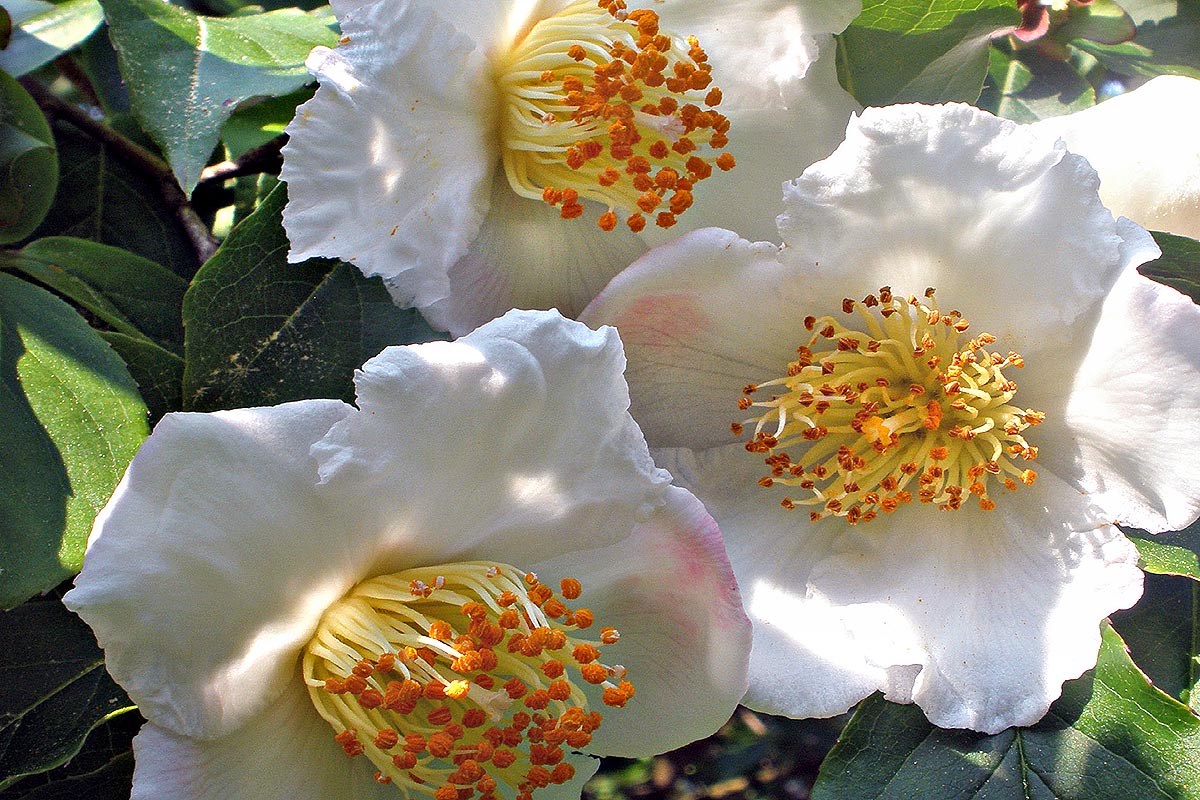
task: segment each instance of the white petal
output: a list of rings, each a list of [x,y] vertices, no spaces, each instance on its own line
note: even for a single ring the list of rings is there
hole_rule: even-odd
[[[775,220],[781,208],[783,181],[800,175],[809,165],[828,156],[843,140],[848,121],[861,107],[837,82],[835,62],[836,49],[830,36],[820,39],[821,55],[802,76],[785,83],[775,99],[751,96],[743,100],[740,93],[746,89],[739,84],[727,87],[718,50],[712,52],[718,84],[726,94],[720,108],[731,122],[729,151],[738,162],[732,171],[716,174],[696,187],[693,206],[678,218],[678,224],[668,230],[646,228],[645,237],[654,244],[666,241],[670,236],[708,226],[725,227],[752,241],[780,240]],[[757,67],[745,67],[747,75],[758,76]],[[756,56],[756,50],[738,50],[749,57]],[[751,29],[755,35],[772,28]],[[711,5],[724,11],[726,4]]]
[[[148,722],[134,740],[135,768],[131,800],[226,800],[230,798],[285,798],[295,800],[385,800],[398,796],[395,787],[378,785],[372,778],[374,769],[365,758],[349,759],[333,739],[334,731],[315,711],[297,673],[293,672],[293,681],[282,696],[240,728],[212,741],[185,737]]]
[[[655,449],[655,460],[671,471],[677,483],[696,493],[719,521],[724,520],[723,536],[753,627],[753,644],[749,663],[750,687],[742,703],[754,709],[797,716],[825,717],[840,714],[887,682],[886,670],[869,663],[861,646],[829,611],[827,603],[806,598],[804,588],[814,566],[827,555],[840,531],[836,524],[810,526],[798,527],[800,511],[787,511],[779,506],[780,495],[756,485],[764,470],[760,459],[749,456],[739,444],[697,453],[684,449]]]
[[[1155,532],[1186,527],[1200,515],[1200,460],[1195,457],[1196,426],[1200,416],[1200,310],[1190,299],[1176,291],[1141,276],[1131,267],[1119,280],[1107,300],[1083,364],[1073,379],[1061,434],[1041,447],[1041,460],[1080,487],[1116,521]]]
[[[556,308],[568,317],[575,317],[612,277],[643,253],[646,245],[623,227],[608,233],[586,220],[594,220],[604,209],[585,200],[585,219],[565,220],[543,202],[525,199],[513,193],[504,175],[498,171],[493,183],[491,209],[467,255],[449,270],[450,296],[423,310],[431,325],[460,336],[513,308],[530,309]]]
[[[1061,684],[1093,665],[1099,642],[1099,622],[1105,615],[1135,603],[1142,590],[1136,550],[1071,488],[1047,473],[1036,484],[997,498],[998,510],[988,513],[972,508],[952,513],[917,504],[853,528],[833,519],[811,524],[803,513],[779,510],[773,491],[754,485],[731,448],[695,460],[681,482],[698,493],[720,524],[756,631],[747,704],[765,711],[799,717],[837,713],[877,688],[898,702],[916,702],[936,725],[990,731],[1036,722],[1061,691]]]
[[[292,245],[288,260],[297,261],[316,256],[333,256],[352,262],[367,275],[403,276],[404,304],[424,306],[447,295],[447,270],[465,254],[485,212],[497,153],[494,138],[494,94],[488,65],[475,43],[421,4],[384,0],[357,8],[341,21],[346,42],[335,51],[321,50],[310,62],[321,84],[315,97],[300,107],[287,131],[290,136],[281,177],[288,183],[289,197],[283,221]]]
[[[785,257],[819,270],[851,298],[889,285],[898,293],[917,293],[935,286],[941,307],[959,309],[977,330],[991,332],[1006,346],[1025,353],[1027,342],[1055,333],[1092,307],[1120,270],[1117,224],[1096,198],[1096,176],[1086,162],[1047,136],[964,105],[935,106],[905,105],[867,110],[849,126],[846,140],[831,157],[810,167],[802,177],[785,186],[785,212],[779,217]]]
[[[594,332],[553,312],[512,312],[457,341],[390,348],[366,364],[356,377],[359,412],[351,415],[314,448],[326,492],[363,509],[363,524],[396,543],[393,556],[378,564],[378,572],[392,572],[404,566],[480,558],[527,564],[554,553],[554,548],[578,546],[562,531],[586,531],[595,547],[626,537],[635,519],[652,510],[670,477],[653,465],[640,432],[627,413],[628,395],[621,373],[625,360],[614,330]]]
[[[631,409],[652,447],[706,447],[731,442],[730,423],[746,418],[736,405],[744,385],[780,376],[801,342],[803,314],[798,298],[814,299],[806,290],[825,292],[820,283],[803,277],[793,266],[779,264],[777,248],[767,243],[752,244],[727,231],[706,228],[654,249],[614,279],[579,318],[590,325],[613,324],[619,331],[630,361],[626,373],[633,400]],[[781,310],[773,313],[764,311],[770,305]]]
[[[83,569],[63,602],[89,623],[105,651],[107,667],[150,721],[184,735],[210,737],[229,732],[273,702],[294,671],[295,658],[328,604],[361,578],[356,552],[330,548],[329,532],[344,527],[337,510],[324,506],[314,492],[316,466],[307,449],[351,409],[338,401],[305,401],[272,408],[166,416],[136,455],[113,498],[96,521]]]
[[[750,643],[750,628],[716,524],[693,495],[672,486],[664,506],[636,528],[631,539],[606,548],[578,550],[533,567],[541,579],[577,576],[585,589],[579,601],[595,613],[596,627],[613,626],[622,634],[619,642],[602,649],[603,661],[624,665],[637,692],[625,709],[600,708],[605,720],[594,736],[588,752],[640,758],[672,749],[713,733],[728,720],[746,689],[746,664]]]
[[[1127,216],[1146,227],[1196,238],[1200,237],[1200,141],[1195,134],[1200,128],[1200,80],[1179,76],[1161,76],[1126,94],[1112,98],[1084,111],[1036,122],[1032,127],[1062,137],[1071,151],[1086,157],[1101,176],[1100,197],[1115,214]]]

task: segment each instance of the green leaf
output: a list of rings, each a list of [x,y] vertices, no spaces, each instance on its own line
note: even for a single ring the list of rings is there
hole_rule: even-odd
[[[1114,614],[1111,621],[1131,650],[1133,659],[1155,685],[1165,692],[1188,704],[1193,711],[1200,710],[1200,613],[1200,582],[1168,575],[1146,574],[1144,595],[1134,607]]]
[[[0,72],[0,243],[14,242],[24,238],[37,227],[49,209],[57,187],[58,160],[48,122],[29,94],[10,75]]]
[[[162,347],[143,337],[134,337],[115,332],[102,332],[101,336],[122,358],[134,379],[147,406],[151,423],[155,422],[168,412],[181,410],[184,362],[181,356]]]
[[[1119,44],[1135,37],[1136,29],[1133,20],[1123,7],[1113,0],[1095,0],[1091,4],[1080,6],[1072,6],[1066,22],[1052,33],[1057,41],[1068,42],[1077,39],[1083,39],[1102,44]]]
[[[154,182],[123,162],[110,146],[97,142],[64,122],[53,127],[64,167],[58,194],[44,221],[34,233],[37,237],[71,236],[121,247],[169,268],[178,275],[189,279],[198,267],[195,254],[178,221],[165,206]]]
[[[1130,540],[1134,543],[1139,552],[1139,566],[1145,571],[1157,574],[1184,576],[1200,580],[1200,559],[1195,552],[1186,548],[1166,544],[1136,536],[1129,536]]]
[[[294,116],[296,107],[311,98],[316,90],[312,87],[306,87],[297,92],[241,107],[227,120],[222,129],[222,140],[225,144],[230,158],[235,159],[257,146],[263,145],[281,135]]]
[[[1151,686],[1130,658],[1120,637],[1106,624],[1096,669],[1064,685],[1063,694],[1043,720],[1033,727],[1010,729],[993,736],[966,731],[938,729],[927,722],[918,707],[893,705],[877,695],[863,702],[823,765],[812,793],[813,800],[955,799],[1018,800],[1090,800],[1117,799],[1159,800],[1195,798],[1200,789],[1200,721],[1182,704]]]
[[[22,776],[46,771],[63,763],[79,752],[88,733],[101,723],[133,708],[123,690],[110,678],[104,666],[103,655],[87,625],[56,601],[49,600],[29,603],[0,615],[0,671],[5,677],[0,689],[0,789],[10,785]]]
[[[39,0],[4,0],[16,26],[10,44],[0,55],[0,68],[17,77],[30,72],[80,44],[94,32],[104,19],[98,0],[68,0],[59,4],[53,4]]]
[[[256,212],[240,223],[196,276],[184,302],[185,341],[184,406],[189,411],[272,404],[309,397],[353,399],[352,371],[387,345],[436,338],[417,312],[397,310],[379,278],[365,279],[355,267],[328,259],[313,259],[300,264],[287,264],[288,242],[280,220],[286,197],[286,186],[280,183],[266,198]]]
[[[0,253],[0,265],[20,270],[86,310],[117,331],[133,336],[146,336],[182,354],[182,303],[187,284],[183,279],[158,264],[121,248],[69,237],[52,237],[34,241],[17,252]]]
[[[24,782],[33,782],[33,778],[28,778],[9,792],[0,793],[0,800],[78,800],[83,797],[89,800],[130,800],[134,764],[133,753],[127,748],[123,753],[113,756],[101,766],[85,773],[60,777],[56,776],[35,786],[26,787]],[[99,730],[93,736],[99,735]]]
[[[147,434],[146,409],[122,360],[72,308],[45,290],[0,272],[0,419],[5,420],[5,441],[0,453],[0,607],[13,607],[34,594],[49,590],[80,569],[85,543],[95,515],[107,501],[138,446]]]
[[[198,16],[162,0],[103,0],[104,10],[128,85],[135,114],[164,152],[185,192],[191,191],[217,143],[221,126],[239,103],[253,96],[275,96],[290,93],[311,81],[303,62],[315,45],[334,46],[337,37],[328,25],[330,16],[307,14],[296,9],[283,9],[262,14],[224,18]]]
[[[1094,88],[1067,64],[1038,56],[1035,51],[1024,51],[1020,59],[993,46],[989,59],[988,82],[979,100],[979,106],[1006,118],[1025,123],[1082,110],[1096,104]]]
[[[10,14],[4,7],[0,6],[0,49],[7,48],[11,40],[13,26],[13,22]]]
[[[1151,231],[1152,236],[1162,251],[1162,256],[1156,260],[1138,267],[1140,273],[1159,282],[1172,287],[1192,298],[1195,302],[1200,303],[1200,241],[1164,232]]]
[[[1120,4],[1132,17],[1137,29],[1135,42],[1152,53],[1158,65],[1177,65],[1185,69],[1200,70],[1200,4],[1193,0],[1120,0]]]
[[[1019,25],[1021,17],[1012,0],[864,0],[862,13],[839,37],[839,76],[846,89],[863,105],[884,105],[899,102],[975,101],[979,96],[988,67],[988,51],[992,33]]]

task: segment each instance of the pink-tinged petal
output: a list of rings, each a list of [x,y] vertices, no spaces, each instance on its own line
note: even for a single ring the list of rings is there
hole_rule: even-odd
[[[653,465],[640,432],[628,414],[628,393],[621,375],[625,360],[614,330],[594,331],[551,312],[512,312],[459,340],[388,349],[365,365],[356,377],[359,408],[314,447],[325,493],[362,510],[361,524],[402,545],[377,565],[376,574],[411,566],[481,558],[523,565],[546,555],[548,548],[578,546],[564,531],[586,531],[595,547],[624,538],[635,520],[655,506],[670,477]]]
[[[292,245],[288,259],[297,261],[316,256],[332,256],[350,261],[366,274],[402,281],[401,303],[422,306],[447,296],[449,268],[465,254],[485,214],[497,152],[490,70],[476,43],[422,5],[382,0],[359,8],[342,20],[344,43],[335,50],[316,47],[306,63],[321,83],[316,96],[300,107],[288,130],[281,178],[288,183],[289,202],[282,219]]]
[[[1190,299],[1174,290],[1141,276],[1131,267],[1120,279],[1107,299],[1083,364],[1074,377],[1062,425],[1042,449],[1041,460],[1089,494],[1089,499],[1107,511],[1116,521],[1155,532],[1183,528],[1200,516],[1200,462],[1195,451],[1197,421],[1200,416],[1200,309]]]
[[[556,211],[540,201],[525,199],[513,193],[504,175],[497,173],[493,183],[491,209],[468,253],[449,270],[450,296],[423,310],[425,318],[435,327],[458,337],[513,308],[532,309],[556,308],[567,317],[575,317],[614,275],[645,252],[644,242],[624,228],[605,233],[597,225],[562,219]],[[585,219],[595,219],[605,209],[585,200]]]
[[[637,692],[624,709],[606,708],[597,701],[592,704],[605,716],[587,751],[602,755],[642,757],[672,749],[711,734],[728,720],[746,689],[746,663],[750,645],[750,629],[717,526],[694,495],[672,486],[662,506],[635,528],[631,539],[605,548],[582,549],[537,564],[532,568],[543,578],[577,577],[585,588],[579,602],[595,612],[595,627],[610,626],[620,631],[620,641],[601,650],[604,662],[624,665]]]
[[[749,455],[740,444],[694,452],[684,449],[655,449],[655,460],[673,473],[678,484],[696,493],[718,521],[724,520],[727,527],[721,529],[754,631],[749,666],[749,690],[743,701],[746,706],[771,713],[824,717],[839,714],[886,683],[887,671],[869,663],[862,647],[829,611],[828,604],[806,597],[805,586],[812,569],[832,550],[832,540],[839,535],[839,524],[809,526],[806,512],[783,509],[779,504],[780,494],[756,485],[764,470],[761,459]]]
[[[849,126],[846,140],[829,158],[810,167],[803,176],[785,186],[785,211],[779,218],[785,258],[819,271],[852,298],[888,285],[898,293],[921,293],[927,287],[937,288],[940,307],[960,309],[976,330],[991,332],[1007,346],[1025,354],[1038,339],[1052,337],[1092,308],[1120,272],[1117,225],[1096,196],[1096,174],[1081,157],[1072,155],[1046,135],[964,105],[929,106],[907,105],[867,110]]]
[[[590,326],[612,325],[618,328],[630,362],[625,374],[633,401],[630,409],[652,447],[686,446],[699,448],[731,442],[730,423],[745,417],[736,407],[744,385],[780,375],[804,333],[794,313],[764,314],[764,305],[800,294],[814,283],[795,277],[795,270],[778,263],[777,248],[767,243],[751,244],[728,231],[706,228],[654,249],[614,279],[579,318]]]
[[[355,550],[331,547],[330,532],[347,527],[341,510],[324,505],[313,490],[317,464],[308,457],[308,448],[351,410],[341,402],[313,400],[266,408],[204,414],[169,414],[137,453],[113,498],[96,520],[83,569],[63,602],[90,624],[105,652],[107,667],[151,722],[184,735],[211,737],[230,732],[274,702],[286,682],[294,679],[295,656],[310,636],[326,606],[361,578],[361,556]]]
[[[226,800],[230,798],[287,798],[291,800],[386,800],[397,797],[396,787],[379,785],[372,778],[374,767],[364,758],[350,759],[333,740],[334,730],[315,712],[293,663],[292,680],[283,695],[239,728],[215,740],[188,738],[152,723],[145,725],[134,741],[135,767],[131,800]]]
[[[1200,238],[1200,141],[1194,133],[1200,129],[1200,80],[1179,76],[1161,76],[1132,91],[1076,113],[1039,121],[1030,127],[1062,138],[1070,150],[1087,158],[1100,175],[1100,198],[1115,214],[1127,216],[1145,227]]]

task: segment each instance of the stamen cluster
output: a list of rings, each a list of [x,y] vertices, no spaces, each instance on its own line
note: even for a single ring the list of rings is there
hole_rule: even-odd
[[[688,37],[686,50],[676,38],[660,32],[658,14],[648,9],[627,10],[624,0],[581,0],[536,24],[519,44],[497,66],[497,79],[503,99],[502,130],[504,168],[511,186],[518,194],[559,207],[562,218],[577,218],[584,213],[580,198],[592,199],[610,207],[597,221],[602,230],[612,230],[618,221],[614,208],[629,212],[625,223],[635,232],[643,229],[652,213],[658,226],[668,228],[692,205],[694,185],[712,175],[714,165],[725,171],[736,165],[732,155],[721,151],[728,143],[729,120],[715,109],[723,98],[712,77],[707,55],[694,37]]]
[[[858,301],[843,299],[842,313],[859,318],[855,329],[830,316],[805,318],[804,327],[813,334],[788,366],[784,377],[745,387],[737,407],[762,409],[760,415],[732,425],[733,434],[741,436],[752,425],[747,451],[763,454],[770,473],[758,481],[763,487],[786,486],[802,489],[804,496],[784,496],[782,507],[809,506],[812,521],[834,514],[852,524],[871,520],[915,499],[949,510],[959,510],[970,495],[984,511],[996,508],[990,493],[992,479],[1010,491],[1034,482],[1037,473],[1014,462],[1035,459],[1038,451],[1021,436],[1023,430],[1044,420],[1044,413],[1011,405],[1018,385],[1003,374],[1004,368],[1025,366],[1020,354],[988,352],[996,337],[986,333],[964,340],[969,324],[958,311],[940,313],[929,288],[922,299],[894,297],[889,286]],[[780,387],[767,399],[753,399],[767,387]],[[802,450],[796,460],[784,448]]]
[[[599,711],[588,711],[588,698],[570,675],[603,688],[603,704],[620,708],[635,694],[623,667],[601,664],[599,648],[620,639],[614,628],[601,628],[598,640],[578,639],[568,633],[591,627],[594,618],[588,608],[569,609],[564,601],[577,599],[583,589],[576,579],[562,580],[560,597],[534,575],[506,565],[466,562],[381,576],[360,584],[326,613],[305,652],[301,669],[315,707],[336,731],[335,739],[349,756],[365,755],[377,768],[376,781],[395,784],[408,796],[423,795],[442,800],[492,800],[501,796],[528,800],[537,789],[571,780],[576,770],[564,760],[567,750],[585,747],[603,719]]]

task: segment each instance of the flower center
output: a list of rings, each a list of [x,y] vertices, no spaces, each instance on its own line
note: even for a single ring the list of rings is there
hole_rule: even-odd
[[[563,219],[582,216],[581,197],[609,206],[597,221],[602,230],[612,230],[617,224],[616,208],[628,213],[626,223],[634,232],[644,229],[647,215],[655,214],[656,225],[667,228],[692,204],[695,184],[711,176],[714,164],[723,171],[736,165],[731,154],[719,151],[728,144],[729,121],[714,108],[721,102],[721,91],[713,84],[707,55],[693,36],[686,39],[686,50],[679,37],[660,32],[657,13],[646,9],[626,10],[624,0],[579,0],[533,26],[525,38],[495,66],[504,106],[501,117],[503,163],[510,185],[520,195],[559,207]]]
[[[762,409],[761,415],[731,426],[736,436],[752,425],[747,451],[764,454],[770,472],[759,485],[798,487],[805,495],[783,497],[782,507],[810,506],[812,521],[836,514],[852,524],[876,518],[878,510],[889,513],[915,498],[948,510],[959,510],[969,493],[985,511],[996,507],[989,493],[994,481],[1011,490],[1034,483],[1037,473],[1016,463],[1037,457],[1037,448],[1028,444],[1020,432],[1045,420],[1043,413],[1011,404],[1018,385],[1002,373],[1006,367],[1024,367],[1023,357],[1013,352],[1003,355],[984,349],[997,340],[987,332],[963,341],[969,324],[959,312],[939,313],[930,288],[923,297],[894,298],[889,286],[859,301],[843,299],[842,312],[858,319],[852,328],[831,316],[806,318],[803,323],[812,336],[782,377],[744,388],[739,409]],[[760,401],[752,397],[770,386],[778,393]],[[796,461],[783,448],[802,448]]]
[[[563,601],[578,598],[582,587],[574,578],[561,581],[561,599],[535,576],[507,565],[466,562],[392,573],[365,581],[327,611],[304,653],[302,671],[314,706],[336,731],[335,739],[349,756],[365,755],[377,768],[376,781],[397,784],[407,795],[420,794],[443,800],[459,800],[478,792],[481,800],[495,800],[499,784],[509,785],[500,795],[527,799],[537,789],[571,780],[576,771],[564,760],[564,747],[576,749],[587,746],[603,715],[589,710],[587,697],[571,675],[603,688],[603,703],[620,708],[635,693],[621,666],[606,666],[599,661],[599,647],[620,639],[614,628],[601,628],[598,640],[588,641],[568,634],[592,626],[593,614],[586,608],[569,609]]]

